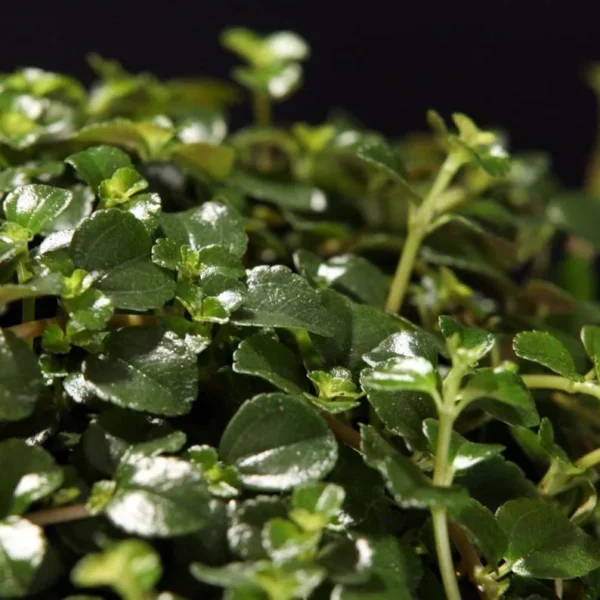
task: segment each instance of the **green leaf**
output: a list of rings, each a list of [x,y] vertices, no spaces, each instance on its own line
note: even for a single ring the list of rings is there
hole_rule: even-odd
[[[38,234],[67,208],[72,200],[73,194],[69,190],[40,184],[31,184],[13,190],[5,199],[3,205],[6,219],[27,229],[33,234]]]
[[[427,359],[420,357],[394,357],[372,368],[366,369],[361,373],[361,385],[377,392],[393,392],[410,391],[427,393],[435,399],[439,398],[438,386],[439,380],[436,369]]]
[[[212,180],[220,181],[228,176],[233,168],[235,157],[235,153],[232,148],[222,145],[215,145],[199,141],[199,142],[180,144],[175,146],[170,150],[169,155],[176,163],[178,162],[184,166],[196,170],[207,176]]]
[[[286,346],[276,340],[273,336],[266,334],[258,334],[242,341],[234,354],[233,368],[235,372],[260,377],[268,381],[281,390],[291,394],[301,394],[305,392],[307,387],[304,367],[296,354]]]
[[[241,558],[245,560],[256,560],[268,557],[262,543],[262,530],[267,521],[277,517],[282,518],[287,516],[287,506],[279,497],[271,496],[259,496],[242,502],[232,516],[232,521],[227,533],[227,537],[230,549]]]
[[[293,183],[278,181],[255,175],[245,171],[237,170],[228,178],[227,183],[232,187],[239,190],[257,200],[271,203],[285,209],[304,211],[323,212],[327,206],[326,197],[321,190],[305,183]]]
[[[513,343],[513,347],[516,354],[521,358],[540,364],[557,373],[574,381],[581,381],[582,377],[577,373],[573,358],[567,348],[555,337],[549,333],[539,331],[519,332],[515,337]]]
[[[91,553],[80,560],[75,566],[71,574],[71,578],[74,584],[81,587],[92,587],[107,586],[111,587],[124,598],[133,600],[144,596],[146,592],[151,591],[161,578],[162,570],[159,556],[152,546],[144,541],[131,539],[118,542],[102,553]]]
[[[148,309],[161,307],[174,296],[175,283],[169,276],[151,261],[152,241],[143,224],[132,215],[116,209],[98,211],[81,223],[74,233],[70,249],[71,256],[76,267],[93,274],[96,281],[96,287],[112,300],[116,308],[122,308],[143,311]]]
[[[147,537],[169,537],[187,534],[201,529],[207,522],[210,517],[210,496],[205,482],[200,474],[191,463],[171,457],[145,457],[133,462],[122,463],[116,474],[116,489],[106,508],[106,514],[113,524],[131,534]]]
[[[298,89],[302,81],[302,67],[298,64],[294,63],[290,64],[278,63],[258,68],[237,67],[232,70],[232,77],[236,82],[258,94],[265,94],[274,100],[282,100]]]
[[[122,203],[134,195],[144,190],[148,187],[148,183],[134,167],[126,166],[116,170],[111,177],[102,181],[98,188],[98,193],[106,208],[110,208]]]
[[[0,469],[2,476],[0,483],[0,516],[4,517],[8,515],[20,515],[26,512],[30,505],[48,496],[62,485],[63,477],[62,469],[56,465],[51,455],[41,448],[34,446],[29,446],[25,441],[18,439],[10,439],[0,443]]]
[[[196,362],[195,356],[177,335],[159,326],[126,328],[110,334],[105,342],[105,351],[101,354],[88,357],[83,366],[83,371],[86,383],[100,398],[124,408],[170,416],[187,414],[198,393]]]
[[[331,326],[328,320],[328,315],[317,292],[313,290],[305,279],[283,266],[260,266],[248,271],[248,294],[244,307],[231,318],[235,324],[243,326],[286,328],[287,329],[304,329],[310,332],[326,336],[331,334]]]
[[[368,582],[356,585],[339,585],[335,587],[332,596],[341,600],[413,600],[417,597],[415,594],[423,573],[423,569],[419,560],[412,550],[393,536],[386,536],[371,540],[370,545],[373,549],[371,573],[372,577]]]
[[[473,365],[490,352],[495,343],[495,339],[494,335],[482,329],[462,326],[458,321],[448,316],[439,316],[439,323],[441,331],[447,341],[451,354],[461,361]]]
[[[465,529],[468,537],[473,544],[482,550],[489,564],[498,564],[505,554],[507,546],[507,538],[492,512],[474,499],[468,498],[464,503],[451,507],[448,513],[450,519],[457,522]]]
[[[314,554],[320,540],[320,532],[306,531],[301,530],[297,525],[287,519],[275,518],[267,522],[264,527],[262,532],[263,544],[267,553],[275,565],[282,565],[288,562],[306,560],[310,560]]]
[[[112,475],[122,459],[127,456],[155,456],[166,453],[176,453],[185,445],[186,436],[183,432],[176,430],[165,421],[139,413],[118,408],[112,408],[101,413],[92,421],[85,431],[82,438],[82,449],[85,457],[90,464],[101,473],[107,475]]]
[[[187,244],[196,250],[212,245],[218,245],[224,247],[236,256],[242,256],[246,253],[247,239],[244,227],[244,220],[236,211],[226,205],[213,202],[207,202],[201,206],[177,213],[163,213],[161,217],[161,227],[166,234],[168,239],[172,240],[180,246]]]
[[[344,412],[353,408],[359,405],[358,399],[364,395],[358,389],[352,378],[351,372],[343,367],[334,367],[330,372],[322,371],[312,371],[308,373],[308,377],[314,384],[318,392],[318,398],[310,400],[324,410],[330,413],[335,413]]]
[[[591,538],[575,525],[558,509],[551,504],[542,500],[528,499],[519,499],[508,502],[499,509],[497,515],[498,522],[508,537],[508,547],[505,557],[514,573],[521,576],[545,579],[569,579],[583,576],[600,566],[600,547],[597,541]]]
[[[111,178],[117,170],[126,167],[130,167],[132,164],[130,157],[124,152],[118,148],[111,146],[102,145],[98,146],[94,146],[78,153],[71,155],[64,160],[74,167],[80,177],[96,192],[101,182]]]
[[[582,328],[581,333],[581,338],[587,354],[594,366],[597,378],[600,379],[600,327],[588,325]]]
[[[26,343],[10,332],[0,329],[0,420],[14,421],[26,418],[32,414],[37,400],[43,386],[43,380],[36,356]]]
[[[299,397],[275,393],[260,395],[244,403],[229,423],[221,439],[219,453],[223,460],[238,467],[242,484],[251,489],[264,490],[287,490],[305,482],[317,480],[325,476],[333,467],[337,458],[337,443],[324,421]]]
[[[89,289],[82,294],[73,298],[63,300],[63,303],[71,319],[68,325],[67,331],[77,332],[83,330],[99,331],[104,329],[113,314],[113,305],[110,299],[97,289]]]
[[[138,194],[133,198],[120,204],[120,208],[130,213],[143,223],[148,233],[152,234],[157,228],[160,222],[160,216],[162,212],[162,202],[160,196],[155,193],[150,193],[146,194]]]
[[[395,502],[403,508],[426,508],[434,506],[460,506],[467,497],[465,490],[457,487],[436,487],[424,474],[415,463],[392,448],[376,431],[372,426],[363,426],[361,430],[361,450],[367,463],[380,472],[384,479],[387,487]]]
[[[438,351],[434,340],[431,335],[423,331],[403,331],[398,333],[395,333],[385,339],[371,351],[363,355],[363,359],[369,366],[374,367],[394,357],[403,357],[407,358],[416,357],[420,357],[425,359],[436,367],[438,360]]]
[[[240,495],[240,485],[237,471],[233,466],[225,465],[218,460],[218,455],[216,450],[210,446],[206,445],[197,445],[191,447],[186,451],[185,455],[198,469],[203,475],[209,486],[209,491],[215,496],[222,498],[232,498]]]
[[[493,416],[511,425],[519,425],[525,427],[531,427],[539,424],[539,417],[533,397],[519,375],[510,370],[503,367],[494,368],[482,368],[477,370],[464,389],[463,398],[475,400],[481,398],[477,405]]]
[[[362,357],[384,339],[394,333],[407,328],[406,323],[396,319],[390,315],[372,306],[356,304],[332,290],[324,290],[321,294],[321,301],[327,313],[327,321],[333,334],[326,338],[321,335],[310,336],[326,368],[344,367],[356,374],[364,366]]]
[[[44,296],[57,296],[61,294],[63,286],[63,278],[58,274],[51,273],[46,275],[38,277],[37,276],[22,284],[10,284],[0,285],[0,304],[7,303],[28,298],[34,298]]]
[[[481,462],[488,460],[502,452],[506,448],[498,444],[483,444],[471,442],[453,430],[448,455],[448,463],[454,472],[458,472],[470,469],[475,465]],[[425,420],[423,426],[425,435],[428,439],[431,453],[435,455],[438,443],[439,427],[439,422],[430,418]]]
[[[302,530],[310,532],[318,532],[328,526],[340,513],[345,497],[344,489],[339,485],[318,482],[305,484],[294,489],[291,500],[292,507],[289,514],[290,519],[296,523]]]
[[[92,213],[95,198],[91,189],[83,185],[76,185],[71,188],[72,199],[65,210],[61,212],[59,216],[54,219],[43,229],[42,234],[47,236],[53,233],[74,229],[87,217]]]
[[[0,562],[0,598],[14,598],[27,596],[41,567],[47,552],[47,542],[42,529],[27,520],[16,517],[10,517],[0,522],[0,554],[3,558]]]
[[[338,290],[361,302],[382,308],[385,303],[388,289],[388,281],[382,272],[374,265],[362,257],[347,254],[334,257],[326,262],[319,265],[316,275],[319,281],[323,281]]]
[[[368,140],[359,144],[354,150],[358,157],[368,163],[374,166],[379,170],[392,178],[406,184],[406,171],[398,152],[388,145],[383,141]]]
[[[560,192],[553,197],[548,205],[546,213],[548,220],[556,227],[581,238],[598,250],[600,246],[595,225],[600,218],[600,203],[597,197],[591,196],[578,191]]]

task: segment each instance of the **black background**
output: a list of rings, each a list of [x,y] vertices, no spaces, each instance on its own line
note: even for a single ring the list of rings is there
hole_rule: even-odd
[[[0,70],[7,71],[19,66],[34,66],[68,72],[89,83],[92,76],[84,57],[90,50],[121,61],[130,71],[149,70],[163,77],[202,74],[226,77],[235,59],[218,46],[218,33],[228,25],[243,25],[265,32],[278,29],[293,29],[308,39],[314,52],[306,65],[305,88],[277,110],[280,118],[320,122],[334,105],[349,110],[370,127],[395,136],[412,129],[423,129],[425,110],[431,106],[446,115],[453,111],[465,112],[483,124],[504,126],[510,133],[514,149],[541,148],[552,154],[556,171],[568,185],[580,184],[585,158],[595,136],[596,100],[583,82],[582,69],[591,59],[600,59],[600,2],[580,0],[408,1],[301,2],[250,0],[243,2],[216,0],[187,3],[157,1],[153,8],[149,3],[78,2],[70,9],[56,0],[41,10],[30,4],[3,6],[0,21]],[[248,116],[242,108],[233,116],[238,123]]]

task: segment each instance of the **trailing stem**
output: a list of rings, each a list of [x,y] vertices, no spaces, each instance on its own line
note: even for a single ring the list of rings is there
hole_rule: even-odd
[[[392,283],[385,308],[390,312],[397,313],[401,309],[415,264],[417,255],[423,240],[433,219],[439,216],[436,210],[436,202],[441,194],[447,189],[456,173],[462,164],[461,159],[451,152],[442,165],[434,182],[428,194],[422,203],[416,210],[413,218],[409,219],[407,236]]]

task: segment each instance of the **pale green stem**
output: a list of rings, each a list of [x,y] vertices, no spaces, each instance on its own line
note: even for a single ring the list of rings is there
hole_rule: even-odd
[[[586,454],[577,460],[575,464],[579,467],[584,469],[588,469],[595,466],[600,463],[600,448]]]
[[[430,223],[437,215],[436,210],[436,199],[444,192],[451,182],[454,176],[462,164],[455,154],[450,153],[442,165],[430,190],[423,202],[416,211],[415,215],[409,222],[407,236],[392,283],[385,308],[390,312],[397,313],[401,308],[414,267],[417,255]]]
[[[253,98],[254,102],[253,106],[254,110],[254,118],[255,124],[264,127],[271,125],[271,102],[269,96],[264,93],[255,93]]]
[[[600,400],[600,387],[596,384],[586,381],[573,381],[561,376],[553,375],[525,375],[521,377],[526,386],[531,389],[545,389],[562,391],[571,394],[580,393],[590,395]]]

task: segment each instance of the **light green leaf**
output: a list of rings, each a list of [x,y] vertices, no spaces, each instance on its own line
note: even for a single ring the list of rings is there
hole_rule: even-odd
[[[77,268],[81,268],[93,275],[96,281],[96,287],[112,300],[116,308],[123,308],[143,311],[148,309],[161,307],[174,296],[175,283],[169,276],[151,261],[152,241],[143,224],[132,215],[115,209],[97,211],[81,223],[74,233],[70,249],[71,256]]]
[[[310,332],[326,336],[331,335],[331,325],[328,320],[328,315],[317,292],[311,287],[305,279],[283,266],[259,266],[247,272],[248,295],[243,308],[233,316],[232,320],[235,324],[243,326],[286,328],[287,329],[304,329]]]
[[[92,587],[107,586],[111,587],[126,600],[134,600],[142,597],[156,585],[162,576],[162,570],[159,555],[151,545],[141,540],[130,539],[117,542],[102,553],[91,553],[80,560],[72,570],[71,577],[74,584],[81,587]]]
[[[203,477],[191,463],[171,457],[146,457],[132,462],[122,463],[116,473],[116,490],[106,508],[106,514],[113,524],[129,533],[145,537],[169,537],[187,534],[199,530],[207,523],[210,516],[210,495]]]
[[[232,170],[235,158],[235,153],[233,149],[227,146],[221,145],[215,145],[204,142],[196,142],[176,145],[170,150],[169,155],[175,163],[179,163],[183,166],[199,172],[212,180],[218,181],[227,177]]]
[[[63,232],[67,230],[75,229],[82,221],[92,213],[95,198],[94,194],[90,188],[84,185],[75,185],[70,188],[72,196],[71,201],[64,211],[61,212],[59,216],[54,219],[42,230],[42,234],[46,236],[56,232]]]
[[[403,508],[426,508],[434,506],[459,506],[464,503],[467,497],[465,490],[457,487],[436,487],[428,477],[421,471],[417,465],[391,447],[376,431],[372,426],[363,426],[361,430],[361,450],[367,463],[380,472],[390,493],[397,504]]]
[[[305,482],[317,480],[329,473],[337,460],[337,444],[326,424],[306,402],[295,396],[275,393],[260,395],[244,403],[229,423],[221,439],[219,453],[223,460],[238,467],[242,483],[250,489],[267,490],[287,490]]]
[[[310,400],[318,406],[327,412],[332,413],[344,412],[353,408],[359,405],[358,399],[364,395],[357,387],[352,378],[352,374],[349,370],[342,367],[335,367],[329,371],[312,371],[308,374],[308,378],[312,381],[316,388],[318,393],[318,398]]]
[[[7,220],[27,229],[33,234],[38,234],[67,208],[72,200],[73,194],[69,190],[40,184],[32,184],[14,189],[5,199],[3,205]]]
[[[187,245],[196,250],[213,245],[218,245],[227,249],[236,256],[242,256],[246,253],[247,239],[244,227],[244,219],[234,210],[226,205],[213,202],[207,202],[201,206],[177,213],[162,213],[161,218],[161,227],[169,239],[181,246]]]
[[[267,553],[275,565],[281,565],[289,562],[305,560],[310,560],[314,554],[320,541],[320,531],[303,531],[294,523],[286,519],[280,518],[275,518],[268,521],[265,525],[262,532],[263,545]]]
[[[47,541],[41,528],[26,520],[16,517],[10,517],[0,522],[0,554],[3,558],[0,562],[0,598],[17,598],[27,596],[43,563],[47,550]]]
[[[303,394],[307,388],[305,370],[297,354],[269,334],[258,334],[243,340],[238,347],[234,354],[233,370],[238,373],[260,377],[268,381],[278,388],[285,392],[293,394]]]
[[[10,332],[0,329],[0,420],[14,421],[26,418],[33,413],[36,402],[43,386],[43,381],[36,355],[23,340],[19,339]]]
[[[481,398],[477,404],[491,415],[511,425],[518,425],[531,428],[539,423],[539,417],[533,397],[518,374],[502,367],[494,368],[482,368],[477,370],[464,389],[462,397],[474,400]]]
[[[581,338],[587,354],[594,366],[597,378],[600,379],[600,327],[588,325],[582,328],[581,333]]]
[[[235,67],[231,74],[233,79],[242,86],[246,87],[256,93],[262,94],[266,94],[274,100],[282,100],[288,96],[297,89],[301,85],[303,72],[301,65],[294,63],[290,64],[278,63],[256,69],[244,67]]]
[[[126,166],[116,170],[111,177],[102,181],[98,188],[98,193],[106,208],[110,208],[122,203],[134,195],[144,190],[148,187],[148,183],[134,167]]]
[[[421,357],[394,357],[372,368],[366,369],[361,373],[361,384],[372,390],[383,392],[391,392],[410,391],[427,393],[435,399],[439,397],[438,386],[439,380],[437,372],[431,362]]]
[[[497,511],[497,521],[508,536],[508,547],[505,557],[514,573],[521,576],[545,579],[569,579],[583,576],[600,567],[600,547],[596,541],[571,522],[566,515],[553,505],[543,500],[531,499],[510,500]]]
[[[102,145],[91,147],[78,153],[71,155],[64,160],[73,166],[81,178],[96,192],[101,182],[111,178],[118,169],[125,167],[130,167],[132,164],[130,156],[118,148],[111,146]]]
[[[577,373],[573,358],[567,348],[555,337],[549,333],[540,331],[532,331],[528,332],[522,332],[516,335],[513,342],[513,347],[516,354],[521,358],[540,364],[557,373],[574,381],[581,381],[582,377]]]
[[[84,330],[100,331],[104,329],[113,314],[113,305],[110,299],[100,291],[95,289],[89,289],[82,294],[73,298],[64,299],[63,303],[71,319],[68,325],[67,331],[75,333]]]
[[[495,343],[495,336],[491,333],[479,328],[464,327],[457,321],[451,317],[447,316],[440,316],[439,321],[440,328],[442,333],[446,339],[451,354],[460,360],[466,362],[471,365],[475,365],[483,357],[490,352]]]
[[[187,414],[198,393],[196,358],[178,335],[158,327],[131,327],[109,334],[105,344],[105,351],[98,355],[89,356],[82,367],[86,383],[99,397],[124,408],[171,416]]]
[[[4,517],[15,514],[20,515],[26,512],[30,505],[46,497],[59,488],[63,481],[63,473],[50,454],[40,447],[30,446],[24,441],[19,439],[9,439],[0,443],[0,469],[2,476],[0,480],[0,516]]]
[[[340,514],[345,498],[345,492],[341,486],[329,483],[316,482],[302,485],[294,489],[291,500],[292,507],[289,514],[290,519],[296,523],[302,530],[310,532],[318,532],[326,527]]]

